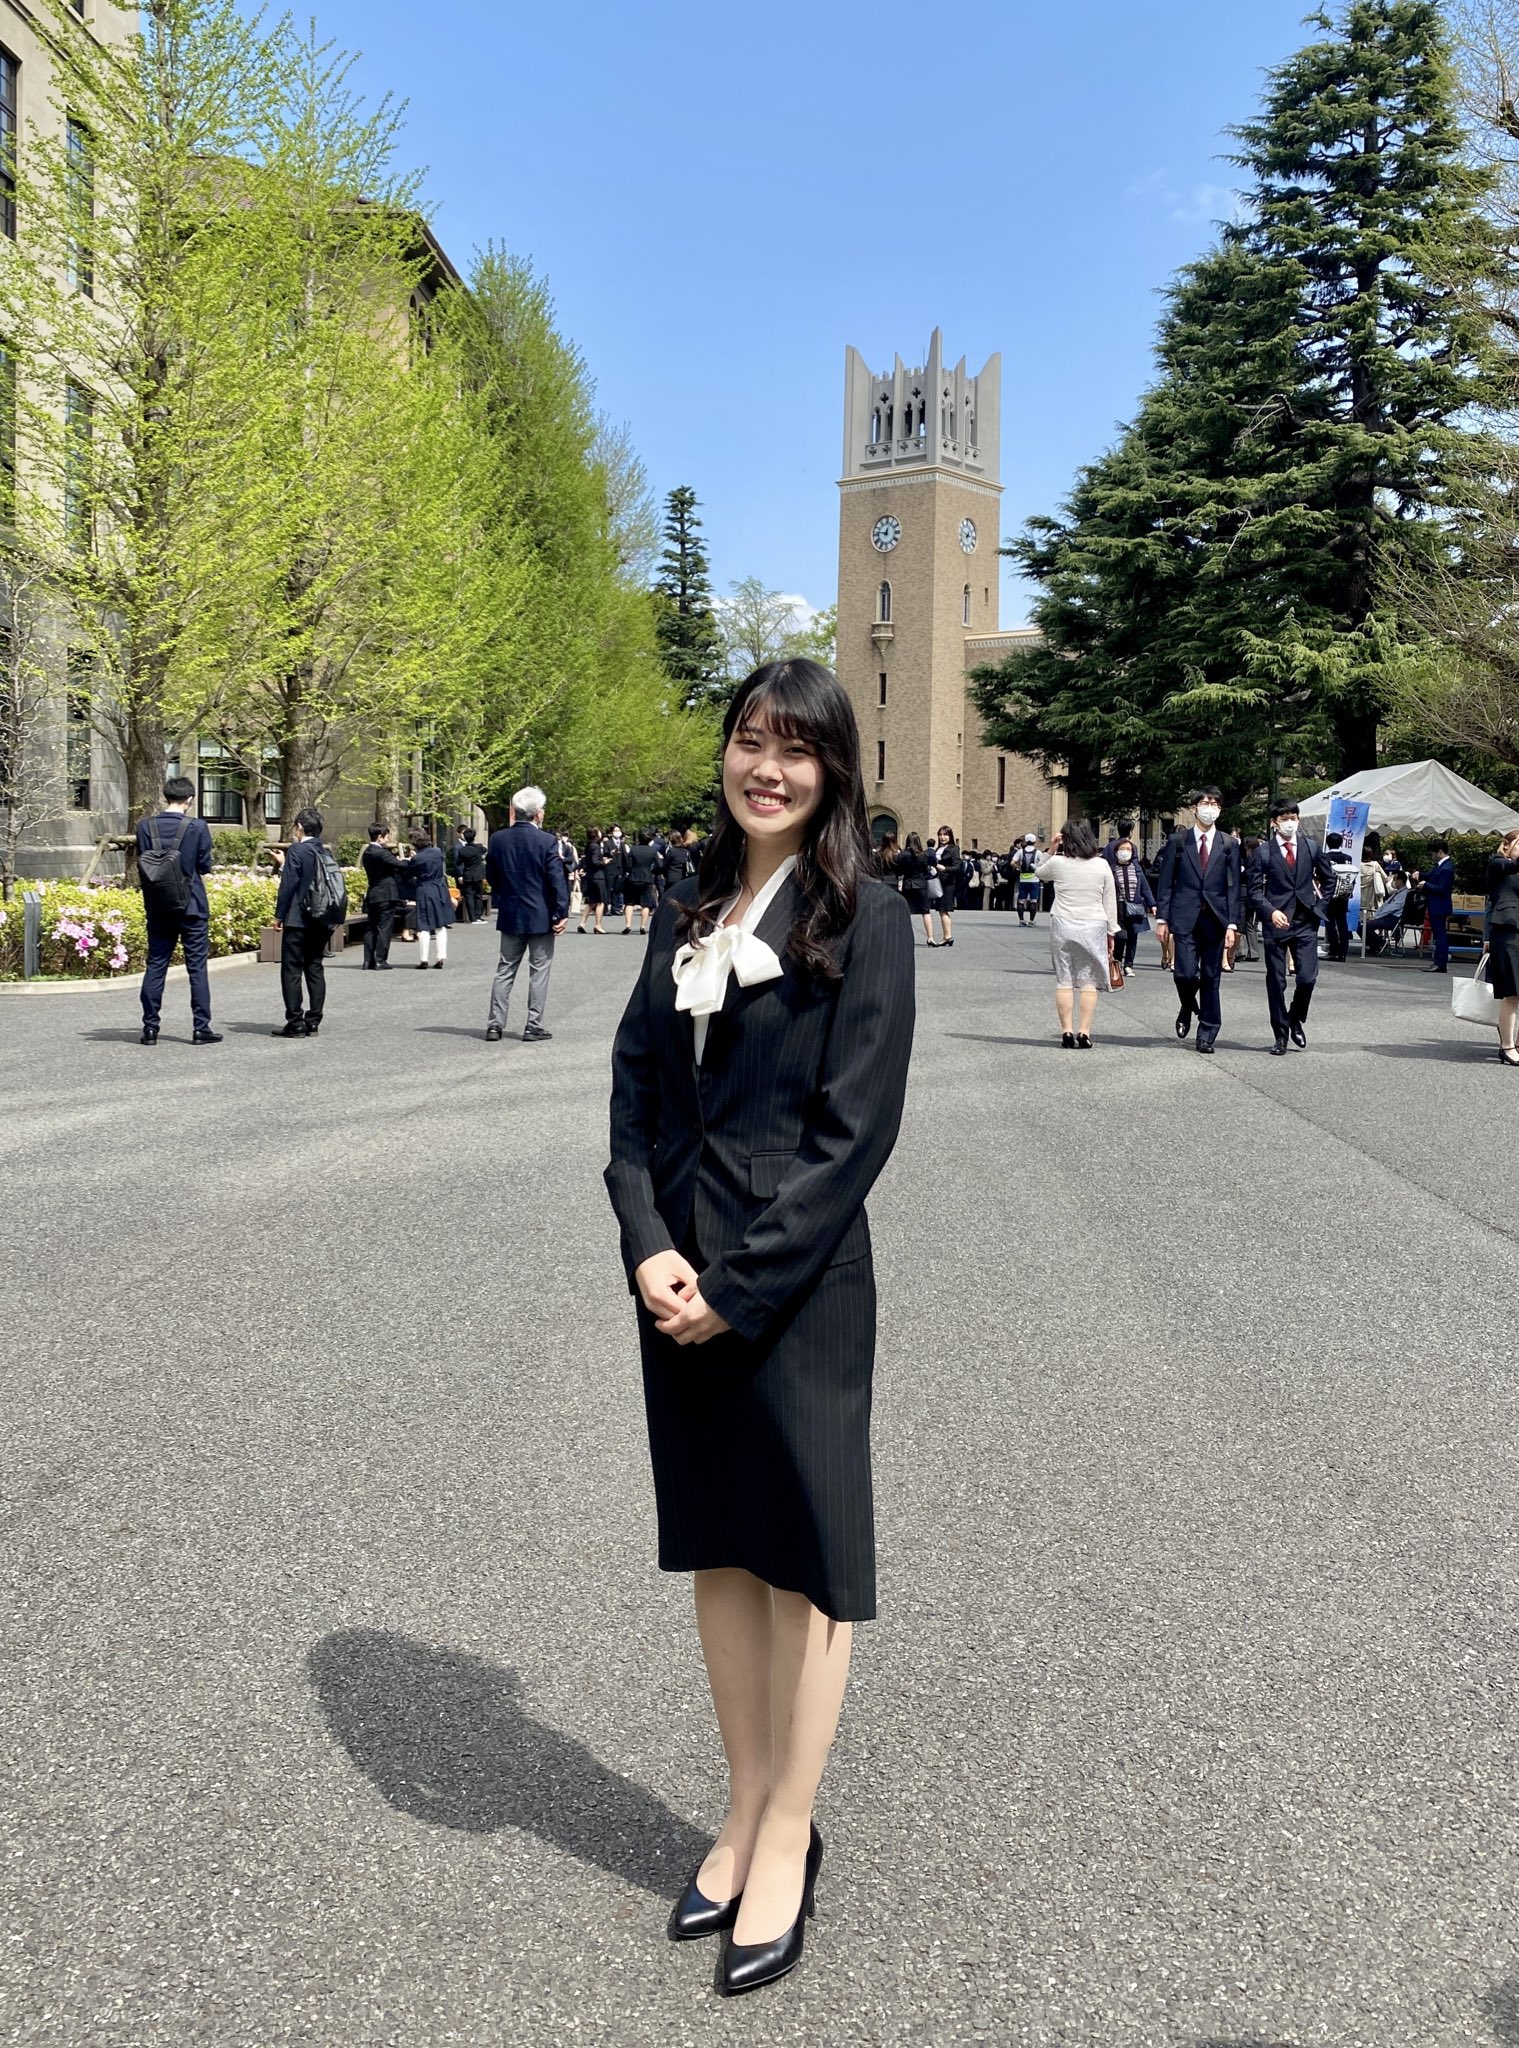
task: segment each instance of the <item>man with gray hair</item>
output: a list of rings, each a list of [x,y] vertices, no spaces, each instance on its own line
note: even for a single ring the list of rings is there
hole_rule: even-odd
[[[545,1041],[553,1035],[542,1026],[555,938],[565,930],[569,911],[568,882],[555,838],[542,828],[547,799],[542,789],[529,785],[517,791],[511,799],[512,823],[491,835],[485,872],[497,907],[497,927],[501,935],[500,958],[492,986],[486,1040],[497,1043],[503,1036],[511,992],[524,952],[529,957],[529,991],[524,1042]]]

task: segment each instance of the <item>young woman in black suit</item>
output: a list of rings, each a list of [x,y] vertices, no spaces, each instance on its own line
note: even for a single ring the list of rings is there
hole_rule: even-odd
[[[732,1930],[719,1962],[718,1989],[743,1992],[782,1975],[798,1961],[822,1849],[811,1811],[840,1713],[854,1622],[875,1615],[874,1544],[869,1438],[876,1299],[864,1200],[894,1147],[914,1030],[914,963],[910,921],[900,896],[874,877],[856,723],[846,694],[826,668],[801,660],[766,664],[739,689],[725,719],[721,801],[697,876],[667,893],[615,1044],[608,1184],[637,1307],[663,1569],[694,1572],[697,1620],[731,1781],[728,1818],[670,1919],[674,1940]]]

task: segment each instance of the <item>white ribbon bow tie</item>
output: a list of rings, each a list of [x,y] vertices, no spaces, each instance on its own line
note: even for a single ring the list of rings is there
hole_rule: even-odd
[[[723,1004],[730,972],[747,988],[782,976],[783,966],[771,946],[740,926],[725,925],[698,945],[684,944],[675,954],[672,970],[677,986],[676,1009],[700,1018],[717,1012]]]

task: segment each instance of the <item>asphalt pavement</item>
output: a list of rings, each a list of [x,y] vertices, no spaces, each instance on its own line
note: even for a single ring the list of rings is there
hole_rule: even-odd
[[[1226,981],[1224,1035],[1211,1061],[1175,1041],[1173,994],[1152,946],[1128,991],[1102,1001],[1093,1052],[1058,1049],[1045,930],[970,915],[951,950],[919,953],[920,1021],[907,1121],[872,1211],[882,1298],[876,1425],[881,1613],[858,1632],[855,1674],[818,1814],[827,1846],[803,1967],[780,1987],[727,2003],[712,1994],[713,1948],[665,1942],[667,1907],[722,1815],[721,1765],[684,1580],[659,1576],[632,1318],[602,1185],[610,1039],[643,942],[561,940],[544,1043],[483,1038],[494,935],[461,928],[445,973],[361,975],[354,951],[334,963],[321,1038],[276,1042],[277,969],[248,967],[212,982],[222,1046],[193,1049],[182,985],[154,1050],[137,1045],[134,995],[0,997],[0,1146],[8,1208],[0,1267],[0,2037],[26,2048],[441,2048],[1080,2044],[1080,2048],[1466,2048],[1519,2043],[1515,1382],[1519,1351],[1519,1081],[1449,1009],[1449,982],[1402,967],[1324,966],[1306,1051],[1273,1060],[1259,966]]]

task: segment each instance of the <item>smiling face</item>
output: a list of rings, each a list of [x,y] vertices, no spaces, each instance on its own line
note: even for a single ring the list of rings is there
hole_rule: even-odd
[[[815,748],[807,740],[775,733],[767,724],[763,704],[737,726],[725,747],[723,758],[723,792],[730,813],[751,841],[767,845],[783,856],[801,848],[808,823],[822,803],[826,778]]]

